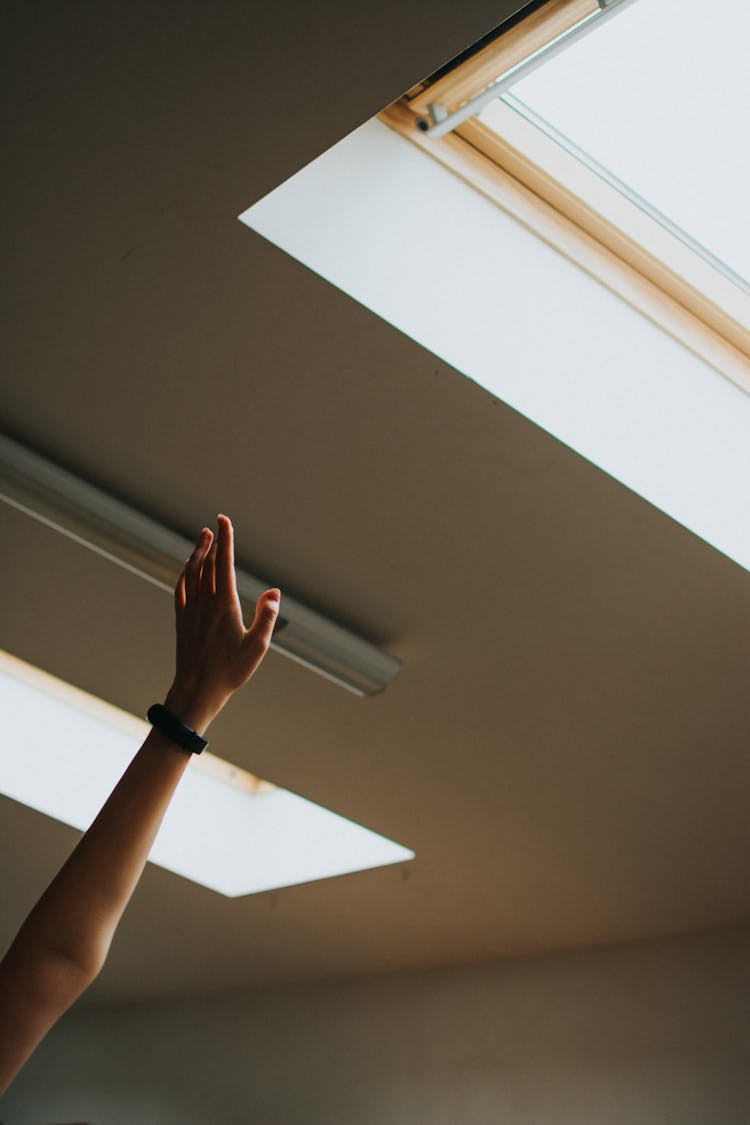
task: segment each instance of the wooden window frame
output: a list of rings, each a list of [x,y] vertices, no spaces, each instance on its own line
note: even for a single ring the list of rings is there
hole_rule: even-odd
[[[431,137],[424,130],[424,116],[437,102],[451,112],[493,83],[500,76],[588,14],[593,0],[551,0],[433,83],[428,79],[380,114],[380,119],[599,281],[746,392],[750,394],[750,297],[613,187],[602,194],[602,180],[513,109],[501,103],[493,112],[502,122],[499,132],[472,116],[443,137]]]

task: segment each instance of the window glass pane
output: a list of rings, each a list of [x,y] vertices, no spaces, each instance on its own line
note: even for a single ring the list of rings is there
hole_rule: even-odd
[[[750,6],[742,0],[728,0],[713,8],[683,0],[636,0],[513,85],[509,101],[518,109],[527,108],[580,149],[743,279],[750,279],[750,223],[748,217],[750,178],[747,138],[750,113]]]

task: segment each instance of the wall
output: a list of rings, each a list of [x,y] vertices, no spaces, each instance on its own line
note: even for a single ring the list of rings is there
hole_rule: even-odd
[[[80,1121],[98,1125],[277,1125],[359,1123],[363,1125],[579,1125],[590,1122],[617,1125],[746,1125],[750,1112],[750,931],[735,931],[366,980],[280,987],[207,1001],[183,1001],[123,1009],[69,1013],[48,1038],[6,1096],[0,1116],[3,1125]]]

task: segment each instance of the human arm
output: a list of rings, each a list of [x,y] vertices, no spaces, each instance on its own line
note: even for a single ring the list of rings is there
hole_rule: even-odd
[[[0,966],[0,1088],[2,1092],[53,1024],[95,978],[104,964],[117,924],[137,884],[173,793],[191,757],[156,730],[152,730],[95,820],[23,924]],[[252,627],[245,629],[235,579],[232,525],[221,515],[216,538],[205,528],[180,577],[175,592],[177,655],[175,678],[164,701],[167,710],[202,734],[236,689],[252,676],[268,649],[278,611],[279,590],[267,590],[258,601]]]

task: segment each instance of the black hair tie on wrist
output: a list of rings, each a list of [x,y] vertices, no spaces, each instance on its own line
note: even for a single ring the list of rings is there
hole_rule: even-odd
[[[162,705],[157,703],[151,706],[147,713],[147,719],[160,733],[183,749],[191,753],[200,754],[208,744],[208,740],[203,737],[196,731],[178,719]]]

